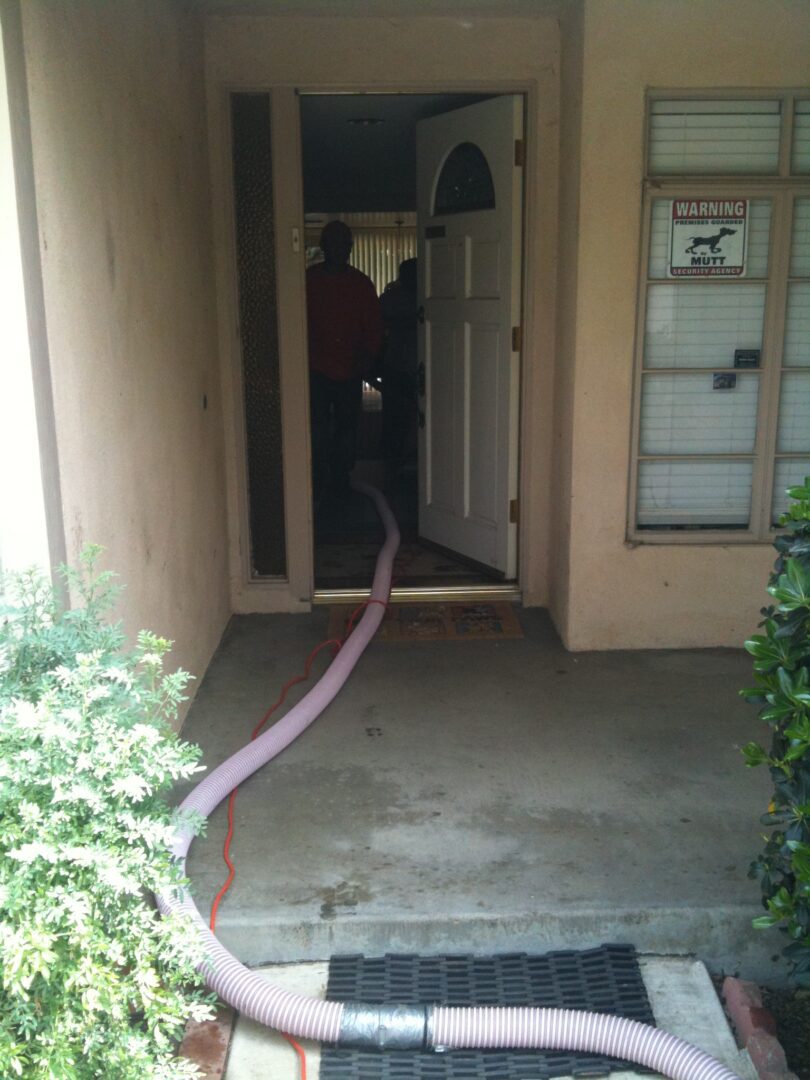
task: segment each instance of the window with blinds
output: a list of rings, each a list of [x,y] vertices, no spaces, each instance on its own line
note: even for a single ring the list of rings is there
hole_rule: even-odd
[[[787,94],[767,99],[662,98],[650,101],[648,120],[648,177],[645,196],[645,261],[641,281],[630,532],[637,539],[707,539],[713,532],[724,539],[766,539],[787,504],[785,490],[810,474],[810,185],[801,176],[810,173],[810,96]],[[686,206],[694,207],[695,226],[677,233],[676,220]],[[724,269],[724,254],[733,250],[738,270]],[[722,216],[732,206],[745,208],[734,219]],[[694,252],[683,271],[683,250]]]

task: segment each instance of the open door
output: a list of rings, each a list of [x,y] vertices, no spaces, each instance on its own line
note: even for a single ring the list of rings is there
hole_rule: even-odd
[[[517,499],[522,197],[522,158],[515,143],[523,137],[522,97],[508,94],[417,123],[417,195],[419,315],[419,532],[422,537],[493,569],[508,580],[517,577]]]

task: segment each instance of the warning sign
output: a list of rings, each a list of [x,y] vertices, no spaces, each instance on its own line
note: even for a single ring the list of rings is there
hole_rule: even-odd
[[[677,199],[672,201],[669,271],[669,277],[739,277],[745,275],[748,209],[748,201],[740,199],[715,199]]]

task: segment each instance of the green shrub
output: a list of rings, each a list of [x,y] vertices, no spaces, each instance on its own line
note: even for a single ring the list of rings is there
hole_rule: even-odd
[[[810,476],[802,486],[788,490],[793,502],[779,523],[786,531],[774,541],[778,554],[768,590],[776,603],[764,610],[763,633],[753,636],[744,646],[754,658],[756,685],[740,692],[747,700],[763,704],[760,715],[773,731],[769,751],[753,741],[742,749],[748,766],[767,764],[775,787],[768,811],[760,820],[770,828],[762,853],[752,864],[748,875],[759,879],[767,913],[754,921],[756,927],[778,926],[791,939],[784,951],[792,965],[792,973],[799,986],[810,986]]]
[[[49,582],[34,571],[4,581],[5,606],[0,611],[0,965],[0,1075],[52,1080],[178,1078],[196,1075],[196,1068],[175,1056],[176,1040],[188,1017],[203,1018],[210,1014],[210,998],[203,993],[195,967],[200,958],[198,942],[187,921],[160,919],[150,894],[175,889],[182,880],[169,852],[174,820],[164,794],[175,780],[197,771],[198,749],[178,739],[170,727],[189,677],[182,671],[167,675],[162,668],[171,643],[144,631],[133,655],[123,655],[121,630],[104,619],[118,594],[109,574],[94,573],[98,549],[87,549],[79,572],[64,572],[82,605],[67,611],[57,601]]]

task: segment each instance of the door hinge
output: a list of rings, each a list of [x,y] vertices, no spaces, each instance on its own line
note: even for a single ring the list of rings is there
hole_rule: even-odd
[[[525,166],[525,143],[523,139],[516,139],[514,145],[514,165],[521,167]]]
[[[519,520],[519,499],[511,499],[509,506],[509,520],[510,524],[517,524]]]
[[[520,352],[522,349],[522,326],[512,327],[511,336],[511,348],[513,352]]]

